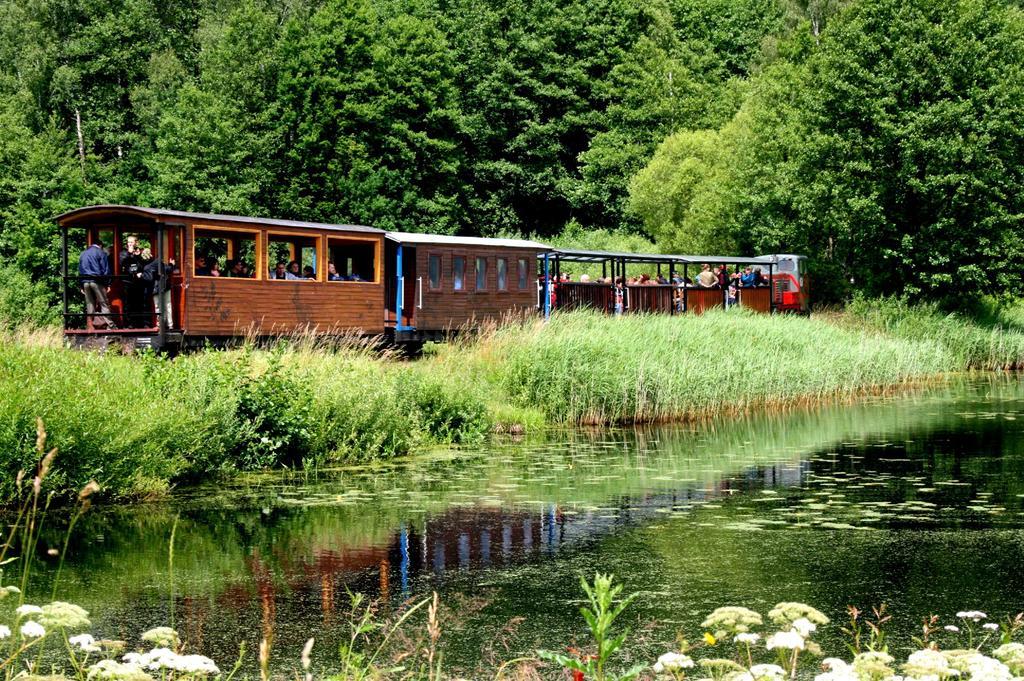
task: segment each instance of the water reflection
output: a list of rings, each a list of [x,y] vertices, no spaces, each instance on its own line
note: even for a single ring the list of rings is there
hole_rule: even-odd
[[[772,605],[776,600],[807,599],[836,617],[851,600],[867,606],[884,600],[907,607],[909,617],[945,607],[1010,607],[1019,592],[1024,482],[1024,392],[1014,380],[960,384],[917,396],[787,415],[770,415],[668,429],[566,432],[541,441],[497,443],[479,452],[445,453],[388,466],[330,471],[304,476],[259,475],[222,485],[185,490],[166,503],[128,509],[108,509],[86,517],[76,532],[62,592],[94,612],[101,634],[128,638],[170,616],[167,541],[174,518],[180,517],[175,548],[175,615],[190,645],[221,660],[232,659],[243,638],[253,650],[262,635],[293,656],[312,632],[331,650],[349,608],[349,590],[372,594],[393,605],[435,589],[461,613],[447,656],[470,670],[509,622],[525,616],[505,643],[510,654],[539,645],[558,647],[576,636],[575,585],[581,571],[613,570],[644,595],[636,606],[637,616],[659,622],[651,647],[720,604]],[[34,588],[40,593],[52,573],[42,569]],[[944,575],[951,565],[960,572],[954,580]],[[979,546],[987,559],[978,565]]]

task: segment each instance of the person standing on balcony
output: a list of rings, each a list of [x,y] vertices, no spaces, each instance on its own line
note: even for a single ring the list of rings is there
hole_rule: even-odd
[[[98,238],[81,253],[79,259],[79,268],[80,284],[86,303],[87,320],[91,320],[93,328],[100,329],[113,329],[117,327],[109,316],[111,312],[108,296],[111,273],[110,259],[100,239]]]

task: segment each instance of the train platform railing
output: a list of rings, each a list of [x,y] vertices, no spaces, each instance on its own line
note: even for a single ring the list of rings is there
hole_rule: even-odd
[[[760,312],[770,313],[773,309],[771,288],[767,285],[746,287],[738,286],[733,289],[734,298],[730,301],[730,289],[717,286],[708,288],[684,284],[628,284],[620,288],[604,282],[586,282],[562,281],[553,283],[552,308],[561,311],[588,309],[615,314],[617,301],[621,296],[623,313],[656,313],[661,314],[700,313],[710,309],[736,306]]]
[[[112,275],[99,279],[94,276],[69,275],[63,277],[63,318],[65,331],[71,333],[158,333],[171,327],[165,321],[166,306],[162,310],[154,302],[154,295],[157,291],[153,284],[142,282],[134,275]],[[89,313],[83,281],[96,281],[104,292],[110,309],[106,313],[99,310]],[[172,293],[169,287],[160,293],[168,296]]]

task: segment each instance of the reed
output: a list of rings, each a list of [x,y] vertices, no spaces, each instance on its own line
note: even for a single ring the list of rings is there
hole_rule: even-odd
[[[554,316],[549,323],[530,322],[502,328],[481,341],[473,352],[486,358],[489,373],[514,404],[538,406],[552,422],[577,424],[630,423],[700,418],[725,412],[740,412],[763,406],[789,406],[880,390],[955,371],[1022,366],[1024,359],[1024,334],[999,328],[985,329],[961,320],[951,320],[932,311],[915,312],[896,325],[858,310],[852,321],[759,315],[731,309],[698,316],[628,316],[613,319],[598,314],[580,313]],[[917,332],[911,329],[914,319],[919,321]]]
[[[280,345],[267,349],[251,347],[225,352],[210,351],[186,355],[170,361],[150,355],[132,357],[67,350],[44,339],[8,336],[0,340],[0,436],[0,501],[13,498],[14,473],[30,464],[37,416],[50,425],[50,440],[65,453],[64,464],[52,482],[54,488],[68,495],[95,477],[109,496],[141,498],[163,494],[172,482],[241,469],[320,466],[335,461],[364,461],[391,457],[439,443],[461,443],[479,440],[489,429],[485,405],[474,390],[455,384],[455,377],[434,375],[411,363],[391,361],[368,346]]]

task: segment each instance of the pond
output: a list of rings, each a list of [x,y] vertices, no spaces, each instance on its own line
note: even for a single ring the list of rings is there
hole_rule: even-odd
[[[839,630],[848,604],[867,610],[884,602],[894,616],[889,625],[895,650],[902,651],[929,612],[949,623],[957,610],[981,609],[998,618],[1024,608],[1024,389],[1014,377],[963,380],[907,395],[782,414],[774,413],[657,429],[575,430],[522,441],[500,440],[476,451],[440,452],[392,465],[294,474],[266,474],[181,490],[164,502],[90,511],[75,530],[59,593],[92,611],[96,634],[135,641],[141,631],[172,619],[192,648],[229,667],[243,639],[254,652],[262,636],[272,636],[276,669],[294,669],[304,640],[316,635],[318,664],[327,665],[344,633],[350,590],[381,600],[383,613],[413,597],[439,592],[444,608],[442,643],[447,664],[471,677],[539,647],[562,651],[585,636],[579,614],[579,576],[611,571],[640,597],[628,612],[633,660],[652,660],[670,647],[678,632],[699,639],[702,617],[720,605],[744,605],[764,613],[778,601],[797,600],[817,606],[834,620],[820,636],[832,652],[842,654]],[[44,538],[34,592],[48,593],[56,562],[45,553],[63,538],[55,527]],[[173,594],[167,546],[174,529]]]

